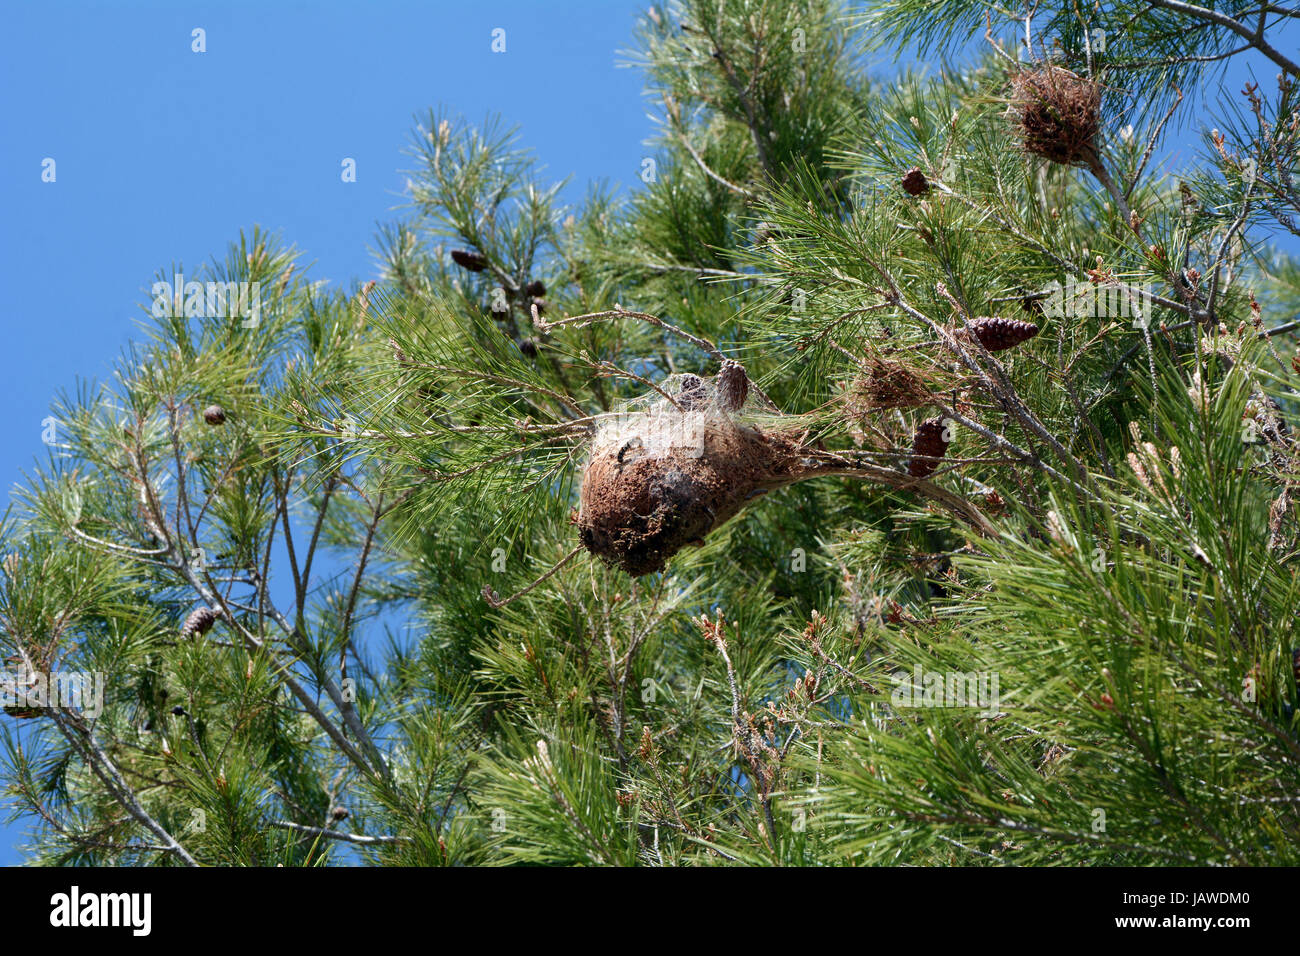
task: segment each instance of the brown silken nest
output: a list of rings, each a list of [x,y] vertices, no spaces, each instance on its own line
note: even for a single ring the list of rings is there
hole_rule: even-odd
[[[776,419],[760,425],[761,404],[751,396],[742,366],[727,361],[717,377],[709,379],[691,374],[670,377],[662,386],[662,393],[635,403],[605,423],[597,433],[582,479],[578,525],[581,544],[595,556],[636,576],[661,571],[670,557],[689,544],[701,544],[710,532],[737,515],[747,503],[767,492],[794,482],[825,465]]]
[[[850,383],[845,396],[846,410],[854,417],[863,417],[869,413],[891,409],[910,409],[930,403],[933,399],[932,385],[915,370],[899,362],[885,360],[869,355],[863,360],[864,374]]]
[[[663,570],[670,558],[689,545],[702,545],[706,537],[766,493],[806,479],[836,475],[864,478],[895,489],[917,493],[949,511],[984,534],[996,533],[985,516],[968,501],[914,474],[807,443],[806,424],[797,416],[784,416],[750,385],[742,367],[727,361],[714,379],[689,374],[671,376],[651,395],[638,400],[603,420],[592,440],[591,453],[583,473],[576,522],[582,547],[608,564],[637,577]]]
[[[688,430],[699,429],[699,447],[673,447],[658,455],[645,455],[640,445],[604,449],[590,460],[583,475],[578,522],[580,541],[591,553],[637,577],[662,570],[668,559],[689,544],[701,544],[709,533],[735,516],[750,501],[768,491],[794,482],[811,470],[796,439],[707,417],[709,413],[691,412],[682,416]]]
[[[1096,162],[1096,140],[1101,128],[1102,87],[1099,83],[1059,66],[1047,66],[1039,69],[1024,70],[1012,76],[1009,116],[1025,150],[1059,164],[1091,166]]]

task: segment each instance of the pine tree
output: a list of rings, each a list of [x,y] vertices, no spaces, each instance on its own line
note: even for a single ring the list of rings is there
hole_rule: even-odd
[[[687,0],[647,12],[629,58],[643,70],[661,126],[643,182],[621,194],[596,187],[574,208],[507,127],[430,111],[412,132],[409,214],[379,230],[377,280],[331,292],[298,271],[296,250],[259,231],[241,239],[202,280],[261,284],[257,324],[199,309],[158,308],[109,385],[81,387],[56,409],[67,452],[33,475],[6,520],[0,634],[11,671],[4,735],[7,782],[35,827],[34,857],[44,863],[259,864],[1290,864],[1300,850],[1300,750],[1295,418],[1300,265],[1273,243],[1300,234],[1300,68],[1274,38],[1300,11],[1272,4],[1243,15],[1184,3],[1037,4],[1007,13],[967,1],[870,3],[850,10],[828,0]],[[48,673],[103,674],[103,705],[44,706],[16,693]],[[907,41],[967,65],[873,80],[864,63]],[[1278,77],[1209,103],[1225,64],[1244,56]],[[1160,171],[1181,124],[1212,125],[1199,154]]]

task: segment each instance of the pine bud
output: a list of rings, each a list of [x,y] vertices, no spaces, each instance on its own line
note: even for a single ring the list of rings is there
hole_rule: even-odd
[[[902,178],[901,184],[904,191],[913,196],[923,195],[929,191],[930,186],[925,176],[920,169],[915,167],[908,170]]]
[[[487,259],[483,254],[469,250],[455,249],[450,252],[451,259],[459,266],[471,272],[481,272],[487,267],[488,263]]]
[[[639,741],[638,754],[642,760],[649,760],[653,753],[653,738],[649,726],[643,726],[640,742]]]

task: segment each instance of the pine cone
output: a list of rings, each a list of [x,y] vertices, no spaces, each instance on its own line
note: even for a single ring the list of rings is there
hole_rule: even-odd
[[[533,280],[524,287],[524,293],[530,297],[540,298],[546,296],[546,288],[544,284],[541,280]]]
[[[690,372],[682,376],[677,395],[675,397],[678,404],[685,412],[702,407],[709,401],[708,389],[703,380]]]
[[[1040,329],[1035,323],[997,317],[979,317],[971,325],[974,336],[988,351],[993,352],[1008,349],[1037,335]]]
[[[949,442],[944,437],[945,428],[943,420],[939,418],[924,420],[915,431],[912,450],[913,457],[909,463],[908,473],[913,477],[924,478],[934,472],[938,464],[938,460],[945,455]]]
[[[538,355],[538,343],[536,339],[529,337],[522,339],[519,343],[519,347],[521,352],[525,357],[534,358]]]
[[[336,806],[331,811],[330,815],[332,820],[337,821],[345,820],[349,816],[349,812],[344,806]]]
[[[915,167],[908,170],[902,178],[901,183],[903,190],[913,196],[923,195],[929,191],[930,186],[925,176],[920,169]]]
[[[203,606],[191,612],[181,628],[181,637],[187,639],[207,632],[221,615],[221,611]]]
[[[732,360],[724,360],[715,382],[718,405],[723,411],[736,411],[743,407],[748,393],[748,378],[743,366]]]
[[[206,423],[211,426],[217,426],[223,424],[226,420],[226,414],[224,409],[220,406],[215,404],[206,408],[203,412],[203,417]]]
[[[472,272],[482,272],[488,264],[486,257],[480,253],[468,250],[455,249],[450,252],[451,259],[461,267]]]

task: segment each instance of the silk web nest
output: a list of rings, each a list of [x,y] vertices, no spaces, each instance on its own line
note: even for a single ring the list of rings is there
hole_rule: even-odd
[[[702,545],[708,534],[738,514],[748,503],[767,492],[807,477],[821,464],[781,420],[779,413],[751,389],[743,366],[728,359],[712,379],[691,374],[669,376],[654,392],[631,402],[597,427],[582,478],[578,524],[580,543],[592,554],[636,577],[660,571],[674,554],[689,545]]]

